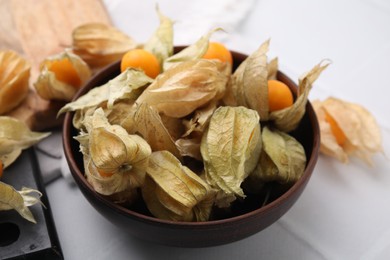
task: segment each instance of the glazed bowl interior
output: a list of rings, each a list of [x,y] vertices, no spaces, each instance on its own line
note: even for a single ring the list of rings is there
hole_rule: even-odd
[[[261,194],[249,195],[244,199],[232,204],[231,210],[215,210],[212,220],[203,222],[177,222],[159,219],[152,216],[141,199],[130,207],[126,207],[113,203],[106,197],[96,192],[85,178],[82,154],[79,150],[79,144],[73,137],[79,134],[72,124],[73,112],[68,112],[65,116],[63,128],[63,142],[65,155],[74,179],[83,194],[97,211],[122,230],[138,238],[161,244],[183,247],[200,247],[220,245],[236,241],[257,233],[276,221],[292,207],[304,189],[310,178],[318,158],[319,144],[319,129],[318,122],[310,102],[306,106],[306,112],[298,128],[291,133],[304,147],[307,159],[306,169],[302,177],[292,185],[283,185],[275,183],[268,183]],[[94,87],[102,85],[120,73],[120,62],[118,61],[101,70],[75,95],[74,100],[86,93]],[[297,86],[291,79],[281,72],[277,73],[277,78],[287,84],[296,96]],[[232,51],[234,62],[234,69],[248,56]],[[176,47],[175,51],[182,49],[182,47]]]

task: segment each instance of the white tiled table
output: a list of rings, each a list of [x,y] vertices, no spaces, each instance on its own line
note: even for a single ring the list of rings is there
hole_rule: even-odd
[[[289,259],[390,259],[390,174],[389,159],[379,153],[374,159],[375,166],[371,168],[356,160],[352,160],[351,164],[345,165],[324,156],[320,157],[312,178],[303,194],[291,210],[278,221],[263,231],[246,239],[228,245],[199,249],[174,248],[157,245],[135,239],[122,232],[97,213],[82,195],[76,186],[63,178],[56,179],[46,186],[65,259]],[[323,59],[330,59],[333,63],[321,76],[310,95],[311,99],[318,98],[323,99],[331,95],[364,105],[374,114],[382,128],[385,152],[389,155],[390,132],[390,84],[388,80],[390,65],[390,2],[385,0],[327,0],[289,0],[183,1],[158,1],[163,13],[177,21],[175,28],[175,40],[176,44],[191,43],[209,28],[220,24],[230,33],[216,36],[231,48],[248,54],[255,50],[264,40],[271,38],[271,56],[278,56],[282,70],[295,79]],[[104,0],[115,24],[122,30],[141,42],[146,40],[159,23],[154,11],[155,1]],[[55,172],[58,163],[39,154],[43,172]],[[41,145],[61,141],[58,134]],[[189,24],[198,24],[188,30]],[[236,17],[237,12],[245,15]],[[220,14],[227,14],[223,19]]]

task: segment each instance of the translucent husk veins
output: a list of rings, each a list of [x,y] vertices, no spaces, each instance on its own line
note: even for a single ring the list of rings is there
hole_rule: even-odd
[[[45,59],[41,64],[41,68],[39,76],[34,85],[37,92],[41,97],[47,100],[56,100],[71,101],[74,95],[80,87],[84,85],[86,81],[90,79],[91,75],[91,71],[88,65],[78,56],[70,52],[70,50],[66,50],[59,54],[51,56]],[[70,82],[64,81],[55,74],[51,69],[52,65],[57,62],[68,62],[71,72],[67,71],[68,75],[72,75],[67,77],[71,77]]]
[[[30,70],[30,63],[18,54],[13,51],[6,50],[8,51],[0,51],[0,115],[4,114],[11,111],[17,107],[26,97],[28,93],[29,86]]]
[[[6,116],[0,116],[0,159],[3,163],[5,168],[15,161],[22,151],[35,144],[49,135],[51,133],[44,133],[34,132],[30,130],[28,126],[24,123],[14,118]]]
[[[213,189],[196,174],[187,167],[182,165],[178,159],[170,153],[166,151],[155,152],[151,155],[145,184],[142,188],[143,197],[149,209],[155,216],[159,218],[180,221],[208,221],[213,203],[214,193]]]
[[[244,198],[246,196],[240,186],[244,180],[254,169],[257,163],[261,149],[261,145],[259,117],[256,111],[243,107],[219,107],[214,113],[212,117],[207,131],[202,138],[201,147],[201,153],[205,167],[206,181],[212,186],[220,191],[217,196],[217,205],[221,207],[225,207],[229,206],[231,201],[237,196]]]
[[[7,168],[9,166],[17,159],[24,149],[27,149],[49,135],[51,133],[40,133],[31,131],[26,124],[16,119],[5,116],[0,116],[0,164],[4,164],[2,170]],[[40,198],[42,194],[38,191],[30,188],[23,187],[21,191],[15,190],[12,186],[2,182],[0,182],[0,211],[5,210],[15,210],[24,218],[33,223],[37,223],[35,219],[28,207],[40,202]],[[4,174],[9,174],[5,172]]]
[[[335,158],[344,163],[348,163],[350,156],[358,157],[369,165],[373,165],[372,157],[376,153],[383,152],[381,132],[380,128],[372,114],[366,109],[363,106],[332,97],[330,97],[322,101],[317,100],[313,101],[313,106],[317,115],[320,127],[321,135],[321,142],[320,151],[324,154]],[[342,132],[345,137],[345,142],[339,143],[332,127],[336,127],[330,123],[327,117],[331,117]]]
[[[137,46],[135,41],[124,33],[113,27],[108,25],[97,23],[90,23],[88,24],[84,24],[76,28],[75,29],[72,34],[72,51],[79,56],[92,68],[97,68],[102,67],[118,60],[129,50],[136,48]]]
[[[32,189],[23,187],[20,191],[15,190],[12,186],[2,182],[0,182],[0,211],[11,210],[15,210],[24,218],[33,223],[37,223],[32,213],[28,207],[40,203],[41,205],[40,197],[43,195],[39,191]],[[35,196],[31,195],[35,194]]]
[[[135,189],[139,187],[143,184],[145,176],[145,170],[148,165],[148,160],[151,153],[151,149],[148,143],[144,139],[137,135],[130,135],[120,125],[111,125],[106,118],[103,110],[99,108],[92,115],[86,118],[86,132],[83,132],[75,138],[80,142],[80,149],[84,157],[84,162],[85,172],[87,179],[96,191],[104,195],[110,195]]]

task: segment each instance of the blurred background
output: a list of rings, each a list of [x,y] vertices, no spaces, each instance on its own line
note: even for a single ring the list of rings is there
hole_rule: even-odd
[[[157,3],[164,14],[175,20],[175,44],[188,44],[193,42],[210,29],[221,26],[227,33],[216,33],[212,39],[223,41],[232,49],[248,53],[253,52],[265,39],[271,39],[270,56],[278,56],[283,69],[295,74],[300,75],[322,60],[327,59],[331,60],[332,64],[317,85],[313,92],[313,97],[321,96],[317,91],[326,91],[325,95],[336,95],[368,106],[378,119],[388,128],[390,124],[389,118],[381,105],[387,103],[387,96],[381,94],[389,84],[382,81],[390,66],[390,2],[385,0],[328,0],[297,0],[293,1],[283,0],[206,0],[186,2],[169,0],[151,1],[135,1],[105,0],[104,2],[116,26],[140,42],[147,40],[158,24],[158,18],[154,11]]]

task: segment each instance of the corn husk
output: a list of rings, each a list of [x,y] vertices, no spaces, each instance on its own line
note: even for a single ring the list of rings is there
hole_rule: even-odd
[[[27,61],[16,53],[12,51],[0,51],[0,115],[4,114],[11,111],[19,105],[26,97],[29,89],[30,65]]]
[[[35,219],[28,207],[36,204],[41,203],[40,198],[43,195],[39,191],[32,189],[23,187],[21,191],[17,191],[11,186],[5,183],[0,182],[0,211],[11,210],[15,210],[25,219],[33,223],[37,223]],[[35,196],[31,196],[31,194],[35,194]]]
[[[187,167],[182,165],[178,159],[170,153],[166,151],[155,152],[151,155],[145,184],[142,188],[142,195],[147,206],[153,215],[159,218],[177,221],[208,221],[214,200],[214,192],[209,185]]]
[[[97,68],[105,66],[120,59],[126,52],[137,47],[137,45],[134,40],[114,27],[108,25],[97,23],[88,23],[80,26],[75,29],[72,34],[72,51],[79,56],[92,68]]]
[[[244,198],[245,194],[240,186],[243,181],[255,168],[259,159],[261,148],[260,128],[258,112],[244,107],[219,107],[214,113],[212,117],[207,131],[202,138],[201,147],[201,154],[204,162],[205,168],[206,181],[213,187],[218,190],[216,203],[220,207],[228,207],[232,201],[239,197]]]
[[[369,165],[373,165],[372,156],[376,153],[383,152],[381,132],[380,128],[372,114],[362,106],[354,103],[348,102],[334,97],[330,97],[323,101],[313,101],[313,106],[319,121],[321,136],[321,144],[320,151],[325,154],[336,158],[342,162],[349,163],[349,156],[355,156],[361,159]],[[326,118],[326,113],[333,118],[344,134],[346,138],[346,143],[339,145],[333,133],[330,125]]]
[[[210,103],[221,99],[224,93],[229,77],[229,65],[215,60],[209,60],[200,59],[190,61],[182,62],[161,74],[139,97],[136,102],[139,104],[143,103],[147,103],[158,112],[171,117],[180,118],[189,115],[197,109]]]
[[[111,125],[107,120],[102,109],[100,108],[95,111],[93,115],[87,118],[85,124],[87,131],[86,133],[82,133],[76,138],[80,143],[80,149],[84,156],[85,172],[87,179],[96,191],[104,195],[110,195],[133,190],[139,187],[143,184],[145,175],[145,170],[148,165],[149,157],[151,153],[151,149],[147,142],[138,135],[130,135],[120,125]],[[105,177],[102,173],[109,175]]]
[[[23,150],[33,145],[49,135],[51,133],[46,133],[32,132],[26,124],[14,118],[9,117],[5,116],[0,116],[0,159],[3,163],[5,168],[7,167],[16,160]]]
[[[41,63],[41,68],[39,76],[37,80],[34,84],[34,86],[37,92],[43,99],[50,100],[56,100],[71,101],[74,95],[78,90],[81,87],[90,79],[91,75],[91,71],[88,65],[78,56],[70,52],[70,50],[66,50],[59,54],[48,57]],[[64,82],[57,78],[55,73],[50,70],[50,67],[54,62],[68,60],[70,62],[78,77],[79,81],[77,85],[73,85],[66,82]]]

